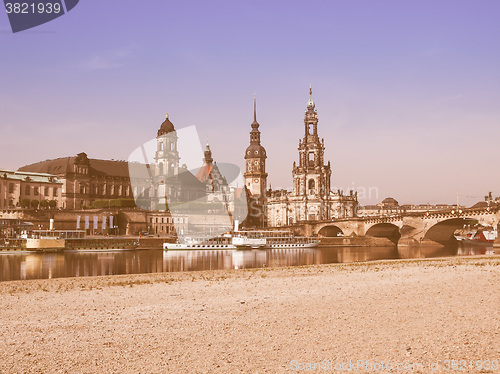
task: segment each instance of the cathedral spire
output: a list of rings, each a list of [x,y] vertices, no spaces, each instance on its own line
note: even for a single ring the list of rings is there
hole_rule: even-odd
[[[256,117],[256,95],[254,92],[254,122],[257,122]]]
[[[254,94],[254,120],[251,126],[252,126],[252,131],[257,130],[258,132],[259,124],[256,118],[256,94]]]

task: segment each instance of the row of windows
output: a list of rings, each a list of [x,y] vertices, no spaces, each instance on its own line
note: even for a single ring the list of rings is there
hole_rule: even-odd
[[[27,185],[24,188],[24,195],[28,196],[32,195],[35,196],[41,195],[46,196],[50,196],[50,191],[51,187],[43,187]],[[14,193],[15,189],[15,184],[13,183],[9,183],[8,188],[8,193]],[[52,187],[54,197],[57,196],[58,192],[58,188],[56,187]],[[0,186],[0,193],[1,191],[1,184]]]
[[[41,194],[44,196],[50,196],[50,191],[51,187],[47,187],[41,186],[43,187],[27,185],[24,188],[24,194],[30,196],[28,195],[34,194],[32,195],[37,196]],[[14,193],[15,189],[15,184],[13,183],[9,183],[8,186],[8,193]],[[58,187],[52,187],[53,192],[53,196],[57,196],[58,191]],[[2,188],[1,184],[0,187],[0,193],[2,189]]]
[[[159,223],[163,224],[164,223],[187,223],[187,218],[177,217],[175,218],[171,217],[150,217],[150,222],[151,224],[155,223],[159,224]]]
[[[150,217],[150,221],[151,225],[153,223],[171,223],[171,218],[168,217],[164,218],[163,217],[161,218],[155,217],[157,218]]]
[[[109,195],[126,196],[130,196],[130,187],[126,186],[118,185],[120,186],[110,185],[107,186],[105,185],[100,186],[96,185],[92,185],[91,190],[94,195]],[[89,187],[84,185],[80,185],[79,192],[81,194],[87,194],[89,191]]]

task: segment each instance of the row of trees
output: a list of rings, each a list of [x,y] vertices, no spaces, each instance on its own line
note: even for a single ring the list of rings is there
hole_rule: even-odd
[[[21,208],[27,208],[31,207],[35,209],[37,209],[39,206],[44,209],[52,209],[56,208],[57,204],[57,200],[42,200],[40,201],[36,199],[31,200],[27,198],[25,198],[20,201]]]
[[[137,206],[134,199],[119,198],[117,199],[111,199],[105,200],[107,199],[93,201],[90,207],[95,209],[98,208],[119,207],[129,207],[133,208]]]

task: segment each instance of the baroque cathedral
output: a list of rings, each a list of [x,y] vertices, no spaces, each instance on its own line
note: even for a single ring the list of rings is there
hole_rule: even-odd
[[[276,227],[290,225],[303,221],[312,221],[354,217],[358,203],[356,193],[351,192],[346,196],[341,190],[331,191],[331,165],[329,160],[325,165],[324,154],[325,149],[324,140],[318,137],[318,116],[312,96],[312,88],[310,87],[310,96],[305,113],[304,124],[305,133],[303,139],[299,140],[299,163],[294,162],[292,170],[293,184],[293,191],[266,189],[268,175],[265,170],[266,152],[260,141],[259,125],[256,119],[255,100],[254,98],[254,119],[250,136],[250,145],[247,149],[245,155],[246,163],[245,182],[250,198],[250,207],[249,214],[254,216],[253,223],[259,226],[265,226]]]

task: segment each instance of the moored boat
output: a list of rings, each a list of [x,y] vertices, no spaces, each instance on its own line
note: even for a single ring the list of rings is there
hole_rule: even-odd
[[[163,243],[163,250],[205,250],[210,249],[214,250],[227,249],[236,249],[232,242],[232,237],[228,235],[225,235],[217,237],[185,237],[175,243]]]
[[[226,249],[262,249],[285,248],[309,248],[318,247],[319,241],[315,238],[294,236],[292,232],[288,231],[262,230],[249,230],[245,231],[238,231],[211,238],[202,238],[186,237],[182,238],[176,243],[163,243],[163,250],[185,250]]]
[[[483,246],[493,246],[494,242],[498,235],[496,230],[491,229],[489,230],[483,229],[479,229],[474,232],[470,233],[462,237],[456,239],[462,244],[466,245]]]
[[[248,248],[257,249],[265,247],[267,242],[266,238],[261,231],[238,231],[232,235],[232,241],[233,245],[237,248]]]
[[[66,249],[66,239],[72,238],[83,237],[84,235],[84,231],[76,230],[52,230],[32,230],[28,235],[28,233],[21,235],[21,238],[25,239],[25,249],[31,251],[61,251]]]

